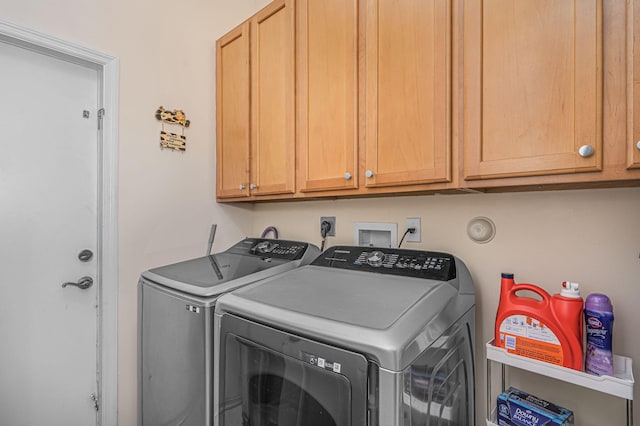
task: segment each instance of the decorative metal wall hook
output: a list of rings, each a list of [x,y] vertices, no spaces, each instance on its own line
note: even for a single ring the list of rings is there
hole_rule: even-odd
[[[183,110],[175,110],[171,111],[165,110],[163,106],[160,106],[156,111],[155,118],[162,122],[162,129],[160,133],[160,145],[161,149],[166,148],[183,152],[186,151],[186,137],[184,134],[184,128],[189,127],[190,121],[186,119],[186,116]],[[173,125],[178,125],[182,127],[182,134],[171,133],[164,130],[164,125],[165,123]]]
[[[189,127],[191,121],[186,119],[186,116],[183,110],[175,110],[171,111],[165,110],[163,106],[160,106],[157,110],[155,116],[160,121],[172,124],[176,124],[180,125],[184,127]]]

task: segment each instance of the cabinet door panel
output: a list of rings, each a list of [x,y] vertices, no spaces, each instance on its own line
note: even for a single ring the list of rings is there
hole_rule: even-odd
[[[366,148],[365,171],[371,171],[373,176],[365,178],[365,186],[370,187],[403,184],[412,184],[450,181],[450,148],[451,144],[450,103],[451,71],[450,67],[451,47],[451,6],[449,0],[402,0],[391,2],[384,0],[367,0],[366,67]]]
[[[281,0],[272,3],[252,18],[252,54],[252,150],[251,183],[256,186],[251,191],[253,195],[288,193],[294,193],[295,156],[294,75],[293,43],[294,27],[293,0]]]
[[[547,0],[475,0],[465,2],[464,19],[464,173],[466,179],[596,171],[602,169],[602,60],[601,53],[602,25],[602,0],[565,1]],[[578,152],[583,145],[592,146],[594,155],[581,157]]]
[[[640,0],[634,0],[631,6],[631,19],[630,26],[633,34],[629,34],[629,59],[631,62],[631,100],[629,106],[629,136],[627,154],[627,166],[630,168],[640,168]]]
[[[299,149],[298,168],[300,192],[310,191],[357,188],[357,125],[358,4],[358,0],[302,0],[297,3],[298,22],[297,33],[297,75],[298,145]]]
[[[249,22],[246,22],[217,41],[216,59],[217,65],[216,81],[217,97],[217,197],[224,198],[249,196],[250,140],[250,81],[249,48]]]

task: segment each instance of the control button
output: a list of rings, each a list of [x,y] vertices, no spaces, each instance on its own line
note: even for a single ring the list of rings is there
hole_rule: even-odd
[[[383,252],[379,251],[375,251],[370,254],[369,254],[367,258],[367,262],[370,266],[377,267],[381,266],[383,263],[385,259],[385,255]]]
[[[264,242],[261,242],[255,246],[255,250],[259,253],[267,253],[272,251],[279,245],[271,243],[267,241],[262,241]]]

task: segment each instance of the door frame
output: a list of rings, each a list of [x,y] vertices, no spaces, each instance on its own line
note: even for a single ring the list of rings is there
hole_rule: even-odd
[[[117,336],[118,258],[118,115],[119,61],[116,57],[15,24],[0,18],[0,41],[43,54],[98,70],[98,108],[104,108],[105,112],[102,121],[102,132],[98,136],[98,224],[97,235],[98,245],[96,252],[98,270],[97,359],[97,378],[100,409],[97,419],[98,425],[117,425],[117,379],[118,341]]]

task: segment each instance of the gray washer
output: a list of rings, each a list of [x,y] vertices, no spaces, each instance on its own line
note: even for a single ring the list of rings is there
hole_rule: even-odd
[[[252,238],[246,238],[224,252],[152,269],[143,273],[139,282],[138,307],[138,425],[143,426],[196,426],[211,425],[213,420],[212,406],[213,310],[217,299],[224,293],[309,263],[320,253],[318,247],[303,242]]]
[[[215,326],[219,341],[216,351],[215,369],[226,372],[219,380],[215,406],[219,426],[230,426],[239,419],[256,415],[261,409],[239,412],[253,402],[234,402],[245,397],[248,388],[230,382],[249,376],[259,377],[260,371],[235,374],[232,370],[250,369],[252,359],[237,361],[230,343],[235,339],[242,345],[272,354],[282,351],[282,359],[310,375],[318,368],[315,357],[290,361],[299,353],[322,353],[329,346],[345,352],[345,362],[340,361],[341,352],[334,352],[334,361],[345,365],[351,354],[361,354],[365,363],[358,371],[367,371],[366,379],[340,371],[349,384],[351,395],[365,395],[366,402],[351,402],[352,422],[333,421],[338,425],[357,425],[357,418],[367,418],[367,424],[390,426],[404,425],[409,417],[412,425],[431,424],[474,424],[475,370],[474,366],[475,292],[469,271],[461,260],[449,254],[409,250],[338,246],[325,251],[312,264],[243,288],[223,296],[216,305]],[[299,393],[309,399],[330,401],[327,394],[307,383]],[[278,396],[269,395],[272,406],[261,408],[275,417]],[[328,401],[322,412],[330,412],[336,404]],[[230,383],[224,383],[224,376],[229,377]],[[251,419],[259,423],[263,419]]]

